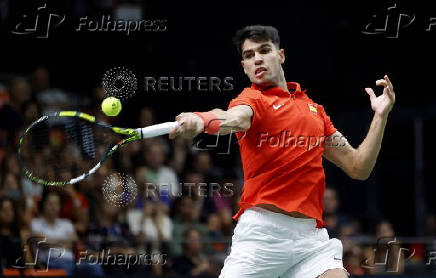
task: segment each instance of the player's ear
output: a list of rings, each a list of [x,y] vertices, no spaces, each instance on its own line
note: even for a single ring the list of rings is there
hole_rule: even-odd
[[[245,74],[246,72],[246,71],[244,67],[244,60],[241,60],[241,64],[243,68],[244,72]]]
[[[285,58],[284,49],[280,49],[279,52],[279,54],[281,58],[280,59],[280,63],[283,64],[285,60]]]

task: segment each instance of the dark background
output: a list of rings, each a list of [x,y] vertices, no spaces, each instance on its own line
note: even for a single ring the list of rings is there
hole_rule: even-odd
[[[116,66],[124,66],[135,72],[139,82],[136,96],[126,102],[119,124],[134,126],[137,108],[144,104],[152,106],[157,114],[157,121],[169,121],[182,111],[204,111],[218,107],[226,110],[229,101],[250,84],[240,66],[240,58],[231,41],[231,37],[238,28],[252,24],[273,25],[279,29],[286,58],[284,69],[287,80],[299,82],[313,100],[323,105],[335,125],[356,148],[365,136],[372,118],[372,112],[365,87],[375,87],[375,81],[387,73],[394,84],[397,101],[390,115],[377,165],[371,177],[365,182],[353,181],[333,165],[326,163],[327,183],[338,189],[342,202],[341,211],[359,217],[368,229],[382,217],[391,220],[398,234],[407,236],[419,234],[426,215],[436,211],[434,182],[435,174],[433,131],[436,122],[434,113],[436,102],[434,81],[436,56],[435,50],[436,28],[426,33],[430,17],[436,17],[436,10],[431,8],[431,2],[351,1],[298,1],[228,2],[146,1],[142,5],[144,19],[165,19],[167,30],[160,32],[134,32],[127,36],[124,32],[76,32],[79,17],[85,15],[89,18],[100,18],[103,11],[99,10],[95,1],[86,1],[82,13],[77,10],[76,1],[45,1],[52,12],[66,13],[66,21],[50,31],[49,38],[40,40],[33,35],[14,35],[10,31],[25,13],[32,13],[43,1],[9,1],[8,13],[2,16],[0,71],[4,77],[10,74],[28,74],[39,65],[46,66],[51,74],[52,86],[83,95],[90,95],[93,88],[100,84],[104,71]],[[146,76],[202,76],[233,77],[234,90],[227,92],[144,92],[142,79]],[[391,15],[388,33],[395,33],[395,17],[402,13],[416,15],[414,22],[406,27],[400,25],[399,38],[386,38],[387,34],[368,35],[361,32],[372,19],[372,15],[378,15],[376,22],[379,27],[389,7],[396,3],[398,8]],[[239,158],[236,144],[232,144],[232,156],[215,155],[218,164],[226,165]],[[416,160],[416,146],[423,146],[423,159]],[[418,119],[422,119],[423,133],[416,132]],[[416,188],[422,186],[423,192],[416,196]],[[425,217],[416,219],[417,214]]]

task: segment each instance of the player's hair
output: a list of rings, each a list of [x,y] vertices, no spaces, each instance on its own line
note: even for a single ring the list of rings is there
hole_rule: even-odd
[[[270,41],[278,47],[279,47],[280,43],[280,39],[278,31],[275,27],[271,26],[255,25],[246,26],[238,30],[235,34],[233,38],[233,42],[237,49],[240,55],[242,52],[242,46],[245,40],[248,39],[252,40],[256,42]]]

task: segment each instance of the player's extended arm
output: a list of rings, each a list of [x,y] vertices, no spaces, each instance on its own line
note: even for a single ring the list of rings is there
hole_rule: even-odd
[[[251,119],[253,115],[252,109],[247,105],[237,105],[226,111],[219,109],[214,109],[208,112],[213,113],[214,117],[212,121],[219,121],[219,134],[222,135],[228,134],[234,132],[242,132],[248,130],[251,124]],[[176,117],[176,121],[179,123],[179,127],[171,130],[168,138],[173,139],[178,136],[181,136],[185,138],[192,138],[205,131],[207,124],[199,115],[192,113],[181,113]]]
[[[384,79],[377,80],[376,85],[384,87],[383,94],[377,97],[371,88],[365,88],[370,98],[372,108],[375,113],[366,137],[357,149],[354,149],[340,132],[335,133],[325,140],[325,146],[324,157],[338,166],[348,175],[353,179],[364,180],[368,178],[376,162],[380,150],[388,115],[392,108],[395,102],[395,95],[392,84],[386,74]]]

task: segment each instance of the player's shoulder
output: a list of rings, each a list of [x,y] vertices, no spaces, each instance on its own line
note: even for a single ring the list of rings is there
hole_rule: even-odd
[[[246,97],[256,99],[258,99],[262,96],[261,91],[258,90],[250,87],[247,87],[242,90],[242,92],[237,96],[240,97]]]
[[[307,90],[305,90],[299,93],[300,99],[301,99],[310,103],[318,105],[317,103],[312,100],[312,97],[311,99],[307,92]]]
[[[316,109],[321,110],[323,113],[324,109],[323,105],[320,104],[316,102],[308,95],[306,90],[303,90],[300,95],[300,99],[301,99],[309,104]]]

